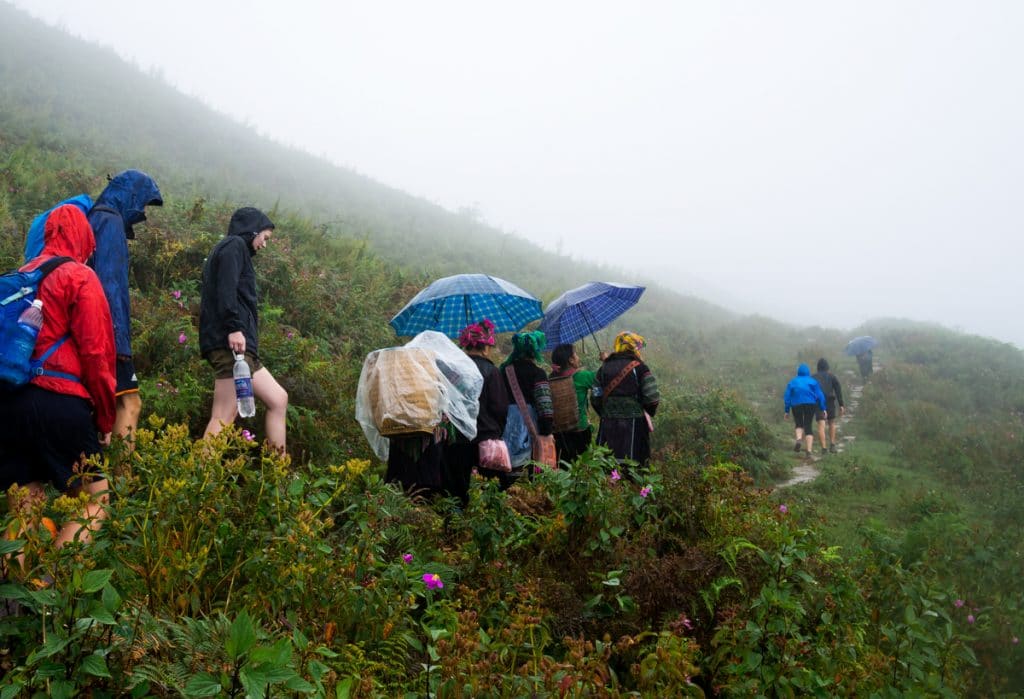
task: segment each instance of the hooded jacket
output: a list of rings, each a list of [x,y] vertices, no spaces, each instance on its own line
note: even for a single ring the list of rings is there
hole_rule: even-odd
[[[800,363],[796,376],[787,385],[784,397],[784,411],[788,414],[792,406],[812,404],[817,404],[822,411],[826,410],[826,400],[819,384],[811,375],[809,365]]]
[[[237,331],[243,332],[246,342],[246,351],[258,357],[258,298],[255,273],[252,257],[256,252],[252,246],[252,240],[259,231],[275,228],[270,219],[258,209],[246,207],[236,211],[230,221],[227,235],[216,244],[207,259],[203,269],[200,314],[200,351],[204,356],[214,349],[228,349],[228,335]]]
[[[115,352],[112,323],[108,304],[101,284],[95,272],[84,264],[95,249],[95,239],[85,215],[74,205],[57,207],[47,218],[44,235],[44,246],[42,254],[22,267],[26,271],[34,269],[52,256],[67,256],[73,260],[57,267],[45,277],[36,295],[43,303],[43,325],[38,336],[33,358],[38,358],[65,334],[70,337],[43,363],[45,369],[79,377],[80,382],[44,374],[31,379],[32,384],[53,392],[85,398],[92,403],[97,430],[103,434],[112,431],[115,414]]]
[[[112,178],[89,212],[88,219],[95,235],[96,249],[90,264],[96,270],[110,306],[117,354],[127,356],[132,354],[131,339],[129,284],[129,260],[127,240],[134,238],[133,226],[146,220],[144,209],[147,205],[162,206],[162,197],[154,180],[148,175],[137,170],[126,170]]]

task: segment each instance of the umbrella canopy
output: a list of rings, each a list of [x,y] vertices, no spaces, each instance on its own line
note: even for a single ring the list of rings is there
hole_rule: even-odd
[[[455,338],[461,329],[471,323],[477,323],[486,318],[494,323],[496,332],[518,331],[528,323],[542,317],[541,304],[539,300],[517,286],[502,279],[483,274],[460,274],[437,280],[419,292],[390,322],[398,336],[410,336],[426,330],[434,330]]]
[[[539,328],[546,333],[548,351],[558,345],[572,343],[605,327],[637,303],[646,287],[604,282],[591,282],[566,292],[550,303]]]
[[[844,351],[845,355],[853,356],[861,354],[873,349],[877,345],[877,341],[871,336],[860,336],[850,341],[847,345]]]

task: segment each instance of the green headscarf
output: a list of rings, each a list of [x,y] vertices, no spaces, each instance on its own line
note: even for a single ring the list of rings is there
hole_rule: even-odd
[[[503,368],[521,359],[529,359],[537,363],[543,363],[542,351],[547,342],[544,332],[537,330],[531,332],[517,333],[512,336],[512,351],[501,366]]]

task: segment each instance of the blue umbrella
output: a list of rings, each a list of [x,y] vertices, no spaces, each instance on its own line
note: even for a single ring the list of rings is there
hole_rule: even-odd
[[[547,334],[547,349],[552,349],[560,344],[570,344],[605,327],[637,303],[646,287],[604,282],[591,282],[566,292],[548,305],[539,328]]]
[[[486,318],[494,322],[496,332],[518,331],[528,323],[542,317],[541,304],[539,300],[517,286],[502,279],[483,274],[460,274],[437,280],[422,290],[389,322],[399,336],[411,336],[426,330],[434,330],[455,338],[461,329],[471,323],[477,323]]]
[[[851,356],[859,355],[871,350],[877,345],[877,341],[871,336],[861,336],[855,338],[848,343],[844,351],[845,354]]]

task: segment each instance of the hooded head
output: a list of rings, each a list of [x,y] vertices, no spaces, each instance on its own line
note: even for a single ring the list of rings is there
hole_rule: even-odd
[[[228,236],[239,236],[244,239],[251,252],[255,255],[255,251],[252,247],[252,242],[256,235],[266,229],[274,230],[275,226],[271,220],[259,209],[252,207],[243,207],[236,210],[231,217],[228,228]]]
[[[124,221],[126,239],[134,239],[133,226],[146,220],[144,209],[148,206],[163,206],[162,196],[154,180],[147,174],[138,170],[128,169],[111,178],[107,186],[96,200],[95,205],[108,207],[118,212]]]
[[[66,205],[55,208],[48,216],[45,225],[43,255],[68,256],[80,263],[85,263],[95,250],[95,237],[86,217],[80,208],[74,205]]]
[[[528,359],[536,363],[543,363],[542,351],[546,344],[546,337],[544,331],[536,330],[534,331],[517,333],[512,336],[512,351],[503,363],[502,368],[521,359]]]
[[[458,338],[458,342],[461,347],[465,349],[479,349],[486,346],[495,346],[495,326],[493,322],[485,318],[478,324],[470,324],[461,330]]]
[[[817,363],[817,371],[822,372],[829,371],[830,367],[826,359],[820,358]]]
[[[798,366],[797,375],[800,376],[810,376],[811,372],[809,367],[806,363],[802,363]]]

